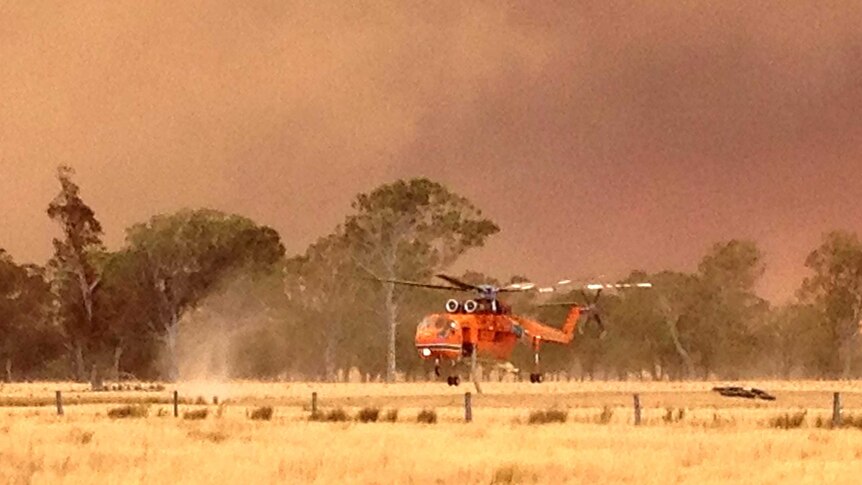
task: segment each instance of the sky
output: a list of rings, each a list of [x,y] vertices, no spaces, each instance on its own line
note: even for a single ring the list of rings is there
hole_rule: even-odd
[[[767,256],[761,294],[777,302],[790,298],[806,273],[804,259],[830,229],[862,229],[862,3],[853,1],[505,2],[421,2],[155,1],[65,2],[0,0],[0,243],[17,261],[45,263],[57,230],[44,211],[58,190],[56,166],[72,165],[84,197],[104,225],[108,247],[120,247],[128,225],[186,207],[209,207],[241,214],[279,230],[290,254],[299,253],[345,218],[355,195],[400,178],[428,176],[469,199],[500,226],[502,232],[458,264],[499,277],[522,273],[542,283],[565,278],[622,278],[630,269],[691,271],[713,243],[734,238],[755,240]]]

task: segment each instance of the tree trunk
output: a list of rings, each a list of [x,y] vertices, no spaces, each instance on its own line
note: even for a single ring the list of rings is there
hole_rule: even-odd
[[[662,296],[659,300],[664,316],[664,320],[676,352],[684,364],[687,374],[686,378],[691,378],[695,376],[695,370],[693,362],[688,351],[683,346],[680,340],[677,326],[680,316],[673,309],[666,296]]]
[[[396,372],[396,348],[397,314],[397,307],[394,298],[394,284],[388,282],[385,291],[384,313],[388,331],[387,337],[388,341],[387,354],[387,359],[386,382],[395,382]]]
[[[85,366],[83,346],[80,341],[76,341],[74,345],[75,374],[77,382],[85,382],[87,377],[86,366]]]
[[[99,371],[98,367],[94,364],[91,369],[90,377],[91,391],[100,391],[104,388],[101,374]]]
[[[11,357],[7,357],[5,361],[6,381],[8,383],[12,383],[12,362]]]
[[[694,365],[689,353],[682,345],[679,337],[676,322],[670,319],[666,319],[666,323],[676,351],[685,366],[687,377],[693,377],[695,373]]]
[[[851,377],[853,354],[854,349],[852,344],[855,339],[850,339],[844,346],[841,358],[841,380],[849,380]]]
[[[167,356],[168,360],[167,367],[168,377],[169,382],[177,382],[179,375],[177,349],[178,325],[178,318],[172,314],[170,323],[166,328],[165,334],[163,338],[167,351]]]
[[[113,372],[113,376],[114,382],[119,383],[120,379],[120,361],[123,353],[123,349],[121,344],[119,344],[115,347],[114,351]]]
[[[329,382],[337,381],[335,355],[335,339],[328,335],[324,350],[323,361],[324,366],[325,380]]]

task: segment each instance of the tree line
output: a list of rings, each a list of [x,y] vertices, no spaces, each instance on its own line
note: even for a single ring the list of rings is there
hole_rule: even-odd
[[[337,380],[351,371],[366,379],[426,378],[430,370],[414,355],[412,330],[424,314],[441,311],[446,294],[373,282],[368,275],[422,282],[451,267],[465,253],[482,245],[500,229],[467,199],[425,178],[397,181],[356,196],[349,213],[333,232],[315,241],[300,255],[288,256],[278,232],[244,217],[206,208],[156,215],[127,229],[123,246],[109,251],[102,242],[103,229],[94,211],[85,203],[70,167],[58,168],[59,194],[47,204],[46,214],[58,227],[53,256],[46,265],[18,264],[0,247],[0,354],[7,381],[30,379],[72,379],[100,385],[102,380],[131,378],[171,380],[203,377]],[[706,252],[695,271],[630,272],[627,281],[652,281],[653,289],[625,289],[603,297],[599,304],[609,331],[602,335],[592,325],[583,325],[572,346],[543,348],[545,368],[582,379],[851,378],[861,374],[859,333],[862,316],[862,244],[854,232],[830,232],[804,262],[809,271],[792,304],[773,306],[754,291],[765,269],[762,252],[753,241],[730,240],[717,243]],[[515,311],[556,325],[564,319],[564,308],[539,306],[537,294],[524,293],[511,298]],[[474,283],[507,283],[528,281],[522,274],[500,281],[479,272],[466,272],[461,278]],[[528,367],[529,353],[525,346],[512,357],[516,367]],[[555,297],[560,301],[580,300],[584,295],[576,291]]]

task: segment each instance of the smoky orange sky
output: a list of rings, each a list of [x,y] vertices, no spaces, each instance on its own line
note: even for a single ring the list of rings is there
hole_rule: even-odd
[[[289,252],[298,253],[345,218],[353,195],[398,178],[428,175],[466,196],[501,226],[501,233],[459,265],[503,277],[518,272],[542,281],[595,275],[622,276],[632,268],[692,270],[711,243],[730,238],[754,238],[768,256],[762,294],[776,301],[790,297],[805,274],[804,257],[829,229],[862,227],[862,3],[853,1],[549,2],[417,2],[151,1],[57,2],[0,0],[0,244],[18,260],[45,263],[56,229],[44,212],[58,188],[54,173],[58,163],[73,165],[84,196],[105,226],[108,245],[120,246],[126,227],[157,213],[204,206],[242,214],[280,230]]]

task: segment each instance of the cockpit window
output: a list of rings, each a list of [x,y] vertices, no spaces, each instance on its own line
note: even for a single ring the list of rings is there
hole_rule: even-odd
[[[429,316],[422,320],[419,326],[420,329],[425,330],[441,330],[446,327],[447,321],[443,316],[436,315],[434,316]]]
[[[418,328],[424,331],[435,331],[440,338],[444,338],[450,334],[457,326],[456,322],[448,320],[448,319],[441,315],[437,315],[433,316],[429,316],[422,320]]]

